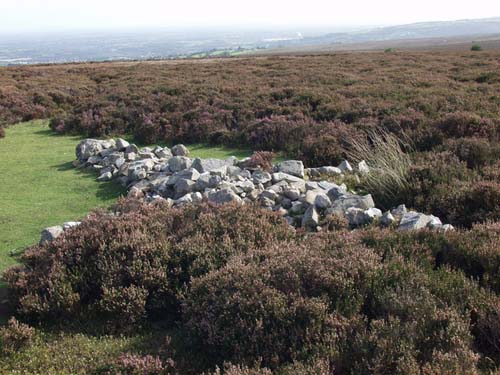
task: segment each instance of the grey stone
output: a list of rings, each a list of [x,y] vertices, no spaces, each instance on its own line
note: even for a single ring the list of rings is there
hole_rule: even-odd
[[[208,200],[211,202],[218,204],[222,204],[232,202],[241,202],[242,199],[235,193],[232,190],[228,189],[221,189],[223,190],[209,192],[208,195]]]
[[[261,197],[267,198],[273,201],[276,201],[277,197],[278,199],[278,195],[275,191],[271,190],[265,190],[261,193]]]
[[[116,139],[116,148],[121,151],[122,150],[123,150],[130,146],[130,143],[125,140],[121,138],[117,138],[119,139]]]
[[[400,204],[402,205],[396,206],[398,207],[392,210],[391,209],[391,213],[397,221],[400,221],[402,219],[403,215],[407,213],[408,212],[406,207],[404,204]]]
[[[182,156],[174,156],[168,160],[168,164],[170,171],[174,172],[178,172],[182,170],[190,168],[192,164],[192,160],[189,158]]]
[[[342,170],[340,168],[332,166],[325,166],[318,168],[321,175],[334,176],[342,174]]]
[[[112,172],[108,171],[103,173],[97,178],[97,181],[101,182],[108,181],[112,180],[113,176]]]
[[[184,195],[193,191],[195,184],[195,182],[189,179],[181,178],[175,183],[174,188],[177,197]]]
[[[137,158],[137,154],[133,152],[127,152],[124,154],[127,161],[135,161]]]
[[[63,230],[65,231],[76,227],[80,225],[82,223],[78,221],[68,221],[63,224]]]
[[[279,194],[282,194],[284,191],[289,189],[290,188],[289,184],[285,181],[280,181],[268,187],[268,190],[271,190]]]
[[[220,168],[225,167],[232,166],[232,161],[216,159],[210,158],[212,159],[206,159],[196,158],[193,162],[192,167],[198,170],[200,173],[209,172],[220,169]]]
[[[281,162],[278,166],[278,171],[281,172],[298,177],[303,178],[304,178],[304,166],[302,162],[303,161],[295,160],[288,160]]]
[[[297,177],[290,174],[284,173],[282,172],[272,173],[272,182],[275,183],[283,181],[285,181],[289,183],[296,182],[301,182],[304,180],[301,178]]]
[[[290,189],[286,189],[283,193],[286,197],[292,201],[295,201],[299,199],[301,194],[301,193],[298,189],[294,188],[288,188]]]
[[[132,153],[137,154],[139,152],[139,148],[134,144],[130,144],[130,145],[126,147],[125,152],[126,153]]]
[[[373,207],[369,209],[364,211],[365,216],[368,222],[373,222],[373,221],[382,217],[382,212],[380,209]]]
[[[192,195],[190,194],[186,194],[175,200],[174,199],[174,204],[176,205],[180,205],[192,203],[193,202]]]
[[[266,184],[272,180],[272,177],[270,173],[262,171],[263,170],[258,169],[252,173],[252,179],[254,183],[259,184]]]
[[[331,206],[331,201],[327,195],[327,194],[320,193],[316,195],[314,202],[314,206],[319,209],[325,209]]]
[[[85,139],[78,144],[76,148],[76,155],[77,159],[82,160],[87,160],[89,157],[98,155],[104,148],[102,142],[98,140],[92,139]]]
[[[172,147],[171,151],[174,156],[187,156],[189,155],[189,151],[186,146],[182,145],[183,144],[179,144]]]
[[[442,227],[443,226],[442,222],[438,217],[431,215],[431,220],[427,223],[427,227],[431,229],[438,229]]]
[[[403,215],[398,229],[403,231],[412,230],[416,230],[426,228],[428,223],[432,221],[433,217],[429,215],[425,215],[425,214],[412,211],[408,211]]]
[[[307,205],[303,203],[298,201],[294,201],[293,203],[292,201],[292,206],[289,210],[289,213],[292,215],[300,215],[305,212],[306,208],[307,210]]]
[[[237,166],[232,165],[227,167],[227,175],[232,178],[241,177],[242,177],[241,175],[242,169]]]
[[[339,213],[344,213],[348,209],[352,207],[367,210],[371,208],[375,207],[372,196],[370,194],[363,196],[355,195],[351,194],[347,194],[339,197],[333,202],[332,207],[333,211]]]
[[[41,237],[39,243],[40,245],[44,245],[49,243],[51,242],[63,234],[64,230],[62,226],[52,226],[54,227],[49,227],[44,229],[41,233]]]
[[[351,226],[358,226],[363,225],[367,223],[367,218],[363,209],[354,207],[351,207],[346,210],[345,216]]]
[[[390,211],[387,211],[382,215],[381,220],[381,224],[385,226],[389,226],[393,224],[396,220]]]
[[[199,176],[200,178],[200,173],[195,169],[193,168],[189,168],[179,172],[176,174],[179,178],[183,178],[188,179],[194,181],[198,180]]]
[[[316,209],[313,205],[311,205],[306,210],[302,219],[302,227],[309,229],[316,229],[316,228],[319,224],[319,215]]]
[[[339,169],[344,172],[353,172],[353,169],[349,162],[346,159],[339,164],[338,169]]]
[[[368,174],[370,171],[370,169],[367,164],[365,160],[363,160],[359,162],[357,166],[358,171],[362,174]]]

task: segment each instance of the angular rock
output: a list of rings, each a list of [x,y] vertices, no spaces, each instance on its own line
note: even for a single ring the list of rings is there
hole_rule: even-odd
[[[272,177],[270,173],[262,171],[263,170],[258,169],[252,173],[252,179],[255,184],[261,184],[265,185],[266,184],[272,180]]]
[[[115,142],[116,144],[116,148],[120,151],[124,150],[125,149],[130,146],[130,143],[125,140],[121,138],[117,138]]]
[[[272,182],[275,183],[283,181],[285,181],[289,183],[296,182],[301,182],[305,181],[301,178],[285,173],[282,172],[272,173]]]
[[[346,194],[339,197],[333,202],[332,207],[332,212],[343,213],[348,209],[352,207],[367,210],[371,208],[375,207],[373,199],[370,194],[363,196],[350,194]]]
[[[302,178],[304,178],[304,166],[302,162],[303,161],[295,160],[288,160],[281,162],[278,166],[278,171],[281,172],[294,176]]]
[[[349,162],[346,159],[339,164],[338,169],[339,169],[344,172],[353,172],[353,169]]]
[[[368,222],[373,222],[373,221],[382,217],[382,212],[380,209],[373,207],[369,209],[364,211],[365,216]]]
[[[386,211],[382,216],[380,221],[382,225],[387,226],[389,226],[393,224],[396,220],[390,211]]]
[[[404,213],[400,223],[398,229],[403,231],[414,230],[422,229],[427,227],[428,223],[432,221],[433,217],[429,215],[425,215],[425,214],[412,211]]]
[[[98,155],[104,148],[102,142],[98,140],[92,139],[85,139],[80,142],[77,146],[75,152],[76,150],[76,155],[77,159],[82,160],[87,160],[89,157]]]
[[[180,197],[193,191],[195,184],[195,182],[189,179],[180,178],[175,184],[174,187],[175,192],[177,197]]]
[[[215,171],[213,170],[218,170],[220,168],[224,167],[233,166],[232,161],[217,159],[212,159],[214,158],[207,159],[195,158],[192,164],[192,167],[196,169],[201,173]]]
[[[314,206],[319,209],[324,210],[322,209],[326,209],[331,206],[332,202],[331,201],[326,193],[320,193],[316,195],[314,202]]]
[[[345,216],[351,226],[358,226],[363,225],[367,223],[367,218],[363,209],[354,207],[351,207],[346,210]]]
[[[174,172],[178,172],[191,167],[192,163],[192,159],[182,156],[174,156],[168,160],[168,164],[170,171]]]
[[[359,162],[357,166],[358,171],[362,174],[368,174],[370,171],[370,169],[367,164],[365,160],[363,160]]]
[[[63,225],[63,230],[65,231],[78,226],[82,223],[78,221],[68,221],[70,222],[65,222]]]
[[[101,182],[108,181],[112,180],[113,176],[113,174],[109,171],[102,173],[97,179],[97,181]]]
[[[228,189],[224,189],[217,191],[213,191],[208,194],[208,201],[218,204],[222,204],[232,202],[241,202],[242,199],[235,193],[232,190]]]
[[[313,205],[310,205],[306,210],[302,219],[302,226],[303,228],[312,229],[316,229],[316,228],[319,224],[319,214],[316,209]]]

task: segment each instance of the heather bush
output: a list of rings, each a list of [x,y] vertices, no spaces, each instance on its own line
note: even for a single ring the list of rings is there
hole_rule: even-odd
[[[267,246],[277,241],[291,239],[294,231],[275,213],[261,213],[258,208],[249,206],[235,208],[230,205],[219,208],[212,205],[201,205],[179,209],[170,209],[163,204],[149,205],[132,200],[125,200],[114,208],[114,216],[102,211],[93,212],[81,225],[50,244],[31,248],[22,257],[22,265],[8,270],[3,277],[10,287],[10,298],[20,315],[33,319],[51,319],[92,316],[111,322],[117,328],[126,329],[132,327],[146,317],[170,320],[177,316],[179,294],[193,277],[199,276],[224,265],[231,256]]]
[[[446,137],[454,138],[473,137],[480,137],[498,141],[500,125],[497,120],[487,118],[483,118],[475,114],[464,112],[454,112],[456,113],[451,113],[444,116],[437,122],[437,128],[444,133]]]
[[[496,142],[490,142],[489,140],[481,138],[461,138],[457,139],[450,139],[446,141],[444,149],[453,153],[462,161],[467,163],[468,168],[476,168],[485,166],[487,164],[492,164],[500,158],[500,145]]]
[[[497,181],[485,179],[475,170],[468,169],[465,163],[459,161],[457,157],[448,153],[427,153],[419,157],[417,161],[409,170],[407,188],[397,194],[391,204],[394,205],[403,202],[408,206],[418,210],[434,214],[446,222],[463,227],[471,227],[474,223],[490,221],[496,221],[500,219],[500,208],[498,202],[500,187]],[[489,170],[494,177],[496,166]]]
[[[250,364],[261,359],[262,365],[280,369],[295,361],[308,361],[316,357],[326,356],[337,373],[418,374],[425,370],[431,373],[476,373],[479,356],[472,348],[475,338],[470,329],[469,310],[486,311],[484,307],[489,297],[459,273],[444,268],[435,275],[430,267],[428,273],[410,261],[405,261],[397,254],[383,261],[359,243],[350,233],[324,233],[304,241],[303,247],[292,246],[260,253],[249,258],[237,258],[224,267],[194,281],[185,301],[184,310],[186,325],[194,349],[217,363],[228,361]]]
[[[20,322],[12,316],[9,320],[6,326],[0,328],[0,353],[9,354],[14,353],[30,345],[34,339],[35,335],[35,330],[28,325]]]
[[[273,152],[259,151],[253,153],[250,158],[246,164],[247,168],[259,168],[265,171],[271,172],[273,167],[273,162],[275,155]]]
[[[361,308],[370,277],[377,267],[377,257],[368,250],[355,244],[337,248],[335,252],[327,248],[318,250],[310,246],[281,245],[250,256],[234,259],[225,267],[194,280],[185,300],[183,310],[185,326],[189,333],[193,347],[211,361],[219,364],[225,361],[249,364],[262,359],[262,365],[274,368],[282,364],[305,359],[320,352],[322,347],[326,348],[336,329],[336,314],[354,315]]]

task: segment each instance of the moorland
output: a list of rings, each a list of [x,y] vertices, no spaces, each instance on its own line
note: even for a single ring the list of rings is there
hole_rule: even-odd
[[[3,373],[208,374],[495,374],[500,368],[499,224],[500,210],[500,51],[388,52],[300,55],[202,60],[44,65],[0,68],[0,130],[0,153],[13,142],[34,144],[30,152],[37,153],[37,142],[45,142],[43,159],[58,155],[49,165],[63,166],[38,180],[55,179],[45,189],[58,186],[57,179],[88,181],[87,193],[104,188],[87,175],[63,168],[74,159],[69,150],[82,137],[104,138],[119,135],[143,144],[199,144],[245,150],[279,152],[288,157],[300,159],[308,166],[334,165],[357,154],[356,144],[371,146],[374,135],[400,140],[401,150],[412,162],[400,175],[404,183],[387,188],[393,181],[381,172],[378,185],[371,179],[354,180],[348,188],[371,193],[378,204],[386,210],[398,204],[437,215],[457,229],[445,233],[425,230],[408,232],[368,225],[353,231],[340,218],[332,218],[319,234],[309,234],[292,229],[277,213],[250,206],[200,204],[176,209],[161,203],[152,205],[132,199],[121,199],[108,210],[96,209],[78,226],[50,244],[30,247],[15,260],[21,263],[5,272],[8,314],[17,316],[1,330],[2,353],[0,368]],[[75,215],[94,206],[107,206],[117,196],[113,192],[80,203]],[[33,243],[34,226],[17,234],[16,247]],[[36,196],[11,205],[8,214],[15,216],[22,204],[36,203]],[[375,170],[387,172],[398,165],[375,168],[384,158],[368,160]],[[47,122],[17,124],[41,118]],[[56,193],[62,201],[67,191]]]

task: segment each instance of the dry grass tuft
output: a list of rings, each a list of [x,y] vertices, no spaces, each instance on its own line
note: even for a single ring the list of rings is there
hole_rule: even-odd
[[[367,190],[370,193],[377,197],[381,204],[386,204],[393,201],[397,197],[401,191],[405,191],[409,186],[409,170],[413,163],[410,154],[414,148],[408,138],[402,139],[394,134],[381,130],[372,130],[367,132],[366,137],[362,138],[352,138],[348,140],[349,148],[347,152],[348,159],[357,163],[364,160],[370,168],[370,172],[363,177],[362,184]]]

